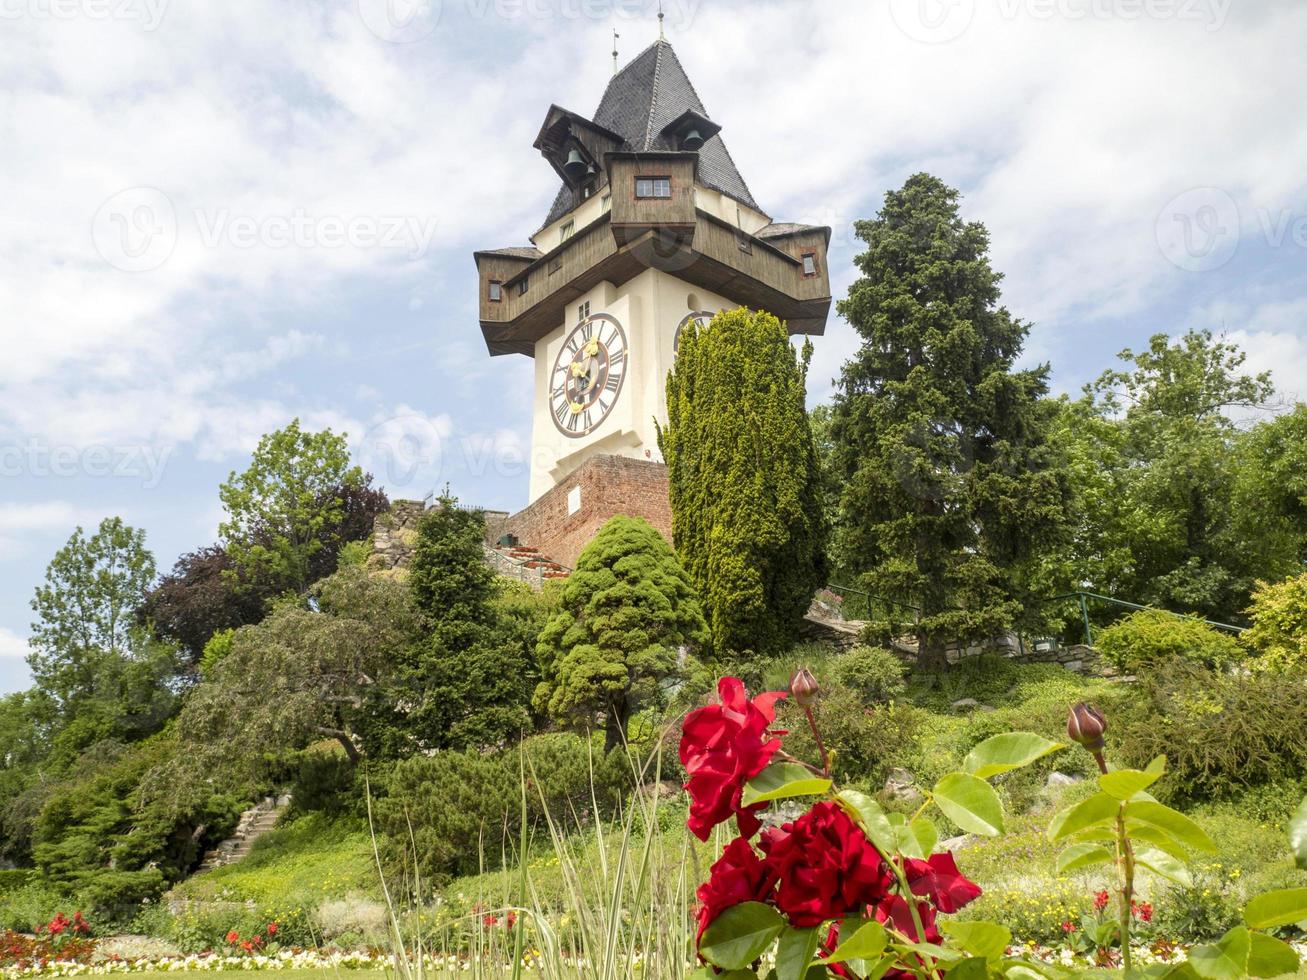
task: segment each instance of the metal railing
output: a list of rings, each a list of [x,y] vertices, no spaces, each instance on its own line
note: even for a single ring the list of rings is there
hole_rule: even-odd
[[[857,620],[883,619],[895,623],[916,623],[921,609],[911,604],[899,602],[859,589],[832,583],[823,590],[838,598],[841,613],[846,619]],[[1104,604],[1132,611],[1155,611],[1180,619],[1193,619],[1197,617],[1153,606],[1135,603],[1109,596],[1083,590],[1079,590],[1036,600],[1041,605],[1056,602],[1076,601],[1086,646],[1093,646],[1094,626],[1090,613],[1090,603]],[[1239,635],[1248,628],[1207,619],[1200,620],[1210,627]],[[1018,641],[1024,653],[1025,639],[1018,632]],[[854,596],[854,602],[848,602],[847,596]]]

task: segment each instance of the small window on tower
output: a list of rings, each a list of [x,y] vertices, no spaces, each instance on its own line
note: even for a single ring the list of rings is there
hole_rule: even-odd
[[[518,283],[517,291],[519,296],[526,294],[529,287],[529,277],[523,277]]]
[[[561,257],[555,256],[550,262],[548,269],[549,274],[551,275],[557,272],[561,269]]]
[[[801,254],[803,273],[804,278],[812,278],[817,275],[816,258],[815,253],[811,252]]]
[[[573,236],[575,230],[574,225],[574,220],[569,220],[563,224],[560,231],[560,243],[566,241]]]
[[[751,237],[742,230],[737,230],[736,233],[737,246],[742,253],[749,254],[753,252]]]
[[[502,281],[496,280],[490,280],[488,290],[488,299],[492,302],[500,302],[502,299]]]
[[[591,306],[590,301],[585,301],[585,302],[578,304],[577,310],[578,314],[578,322],[583,321],[590,315]]]
[[[636,195],[637,199],[654,198],[671,198],[671,182],[669,177],[636,177]]]

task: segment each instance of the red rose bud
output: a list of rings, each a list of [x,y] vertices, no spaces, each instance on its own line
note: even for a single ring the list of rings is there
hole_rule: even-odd
[[[1068,738],[1092,752],[1100,752],[1105,746],[1104,734],[1107,729],[1107,722],[1103,713],[1090,704],[1078,702],[1070,710],[1067,726]]]
[[[805,708],[814,705],[821,692],[817,679],[807,668],[801,668],[793,674],[790,683],[790,692],[796,703]]]

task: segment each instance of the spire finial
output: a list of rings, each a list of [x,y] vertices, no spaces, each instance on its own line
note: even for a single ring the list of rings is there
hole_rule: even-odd
[[[662,0],[659,0],[658,5],[658,13],[659,41],[665,41],[664,26],[664,14]]]
[[[613,72],[615,76],[618,72],[618,49],[617,42],[621,35],[614,28],[613,33],[613,49],[612,53],[613,63]]]

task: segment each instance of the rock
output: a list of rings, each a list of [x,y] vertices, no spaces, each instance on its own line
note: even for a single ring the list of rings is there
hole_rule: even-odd
[[[1076,784],[1083,781],[1083,777],[1075,776],[1055,771],[1049,774],[1046,785],[1050,788],[1062,788]]]
[[[976,840],[976,835],[968,834],[964,834],[939,841],[937,846],[937,850],[948,851],[955,851],[967,846]]]
[[[995,710],[993,707],[983,704],[972,698],[965,698],[953,702],[951,706],[954,711],[972,711],[991,712]]]
[[[902,768],[891,769],[883,789],[883,795],[886,801],[895,800],[913,804],[918,803],[924,799],[923,795],[916,785],[914,776],[907,770]]]

